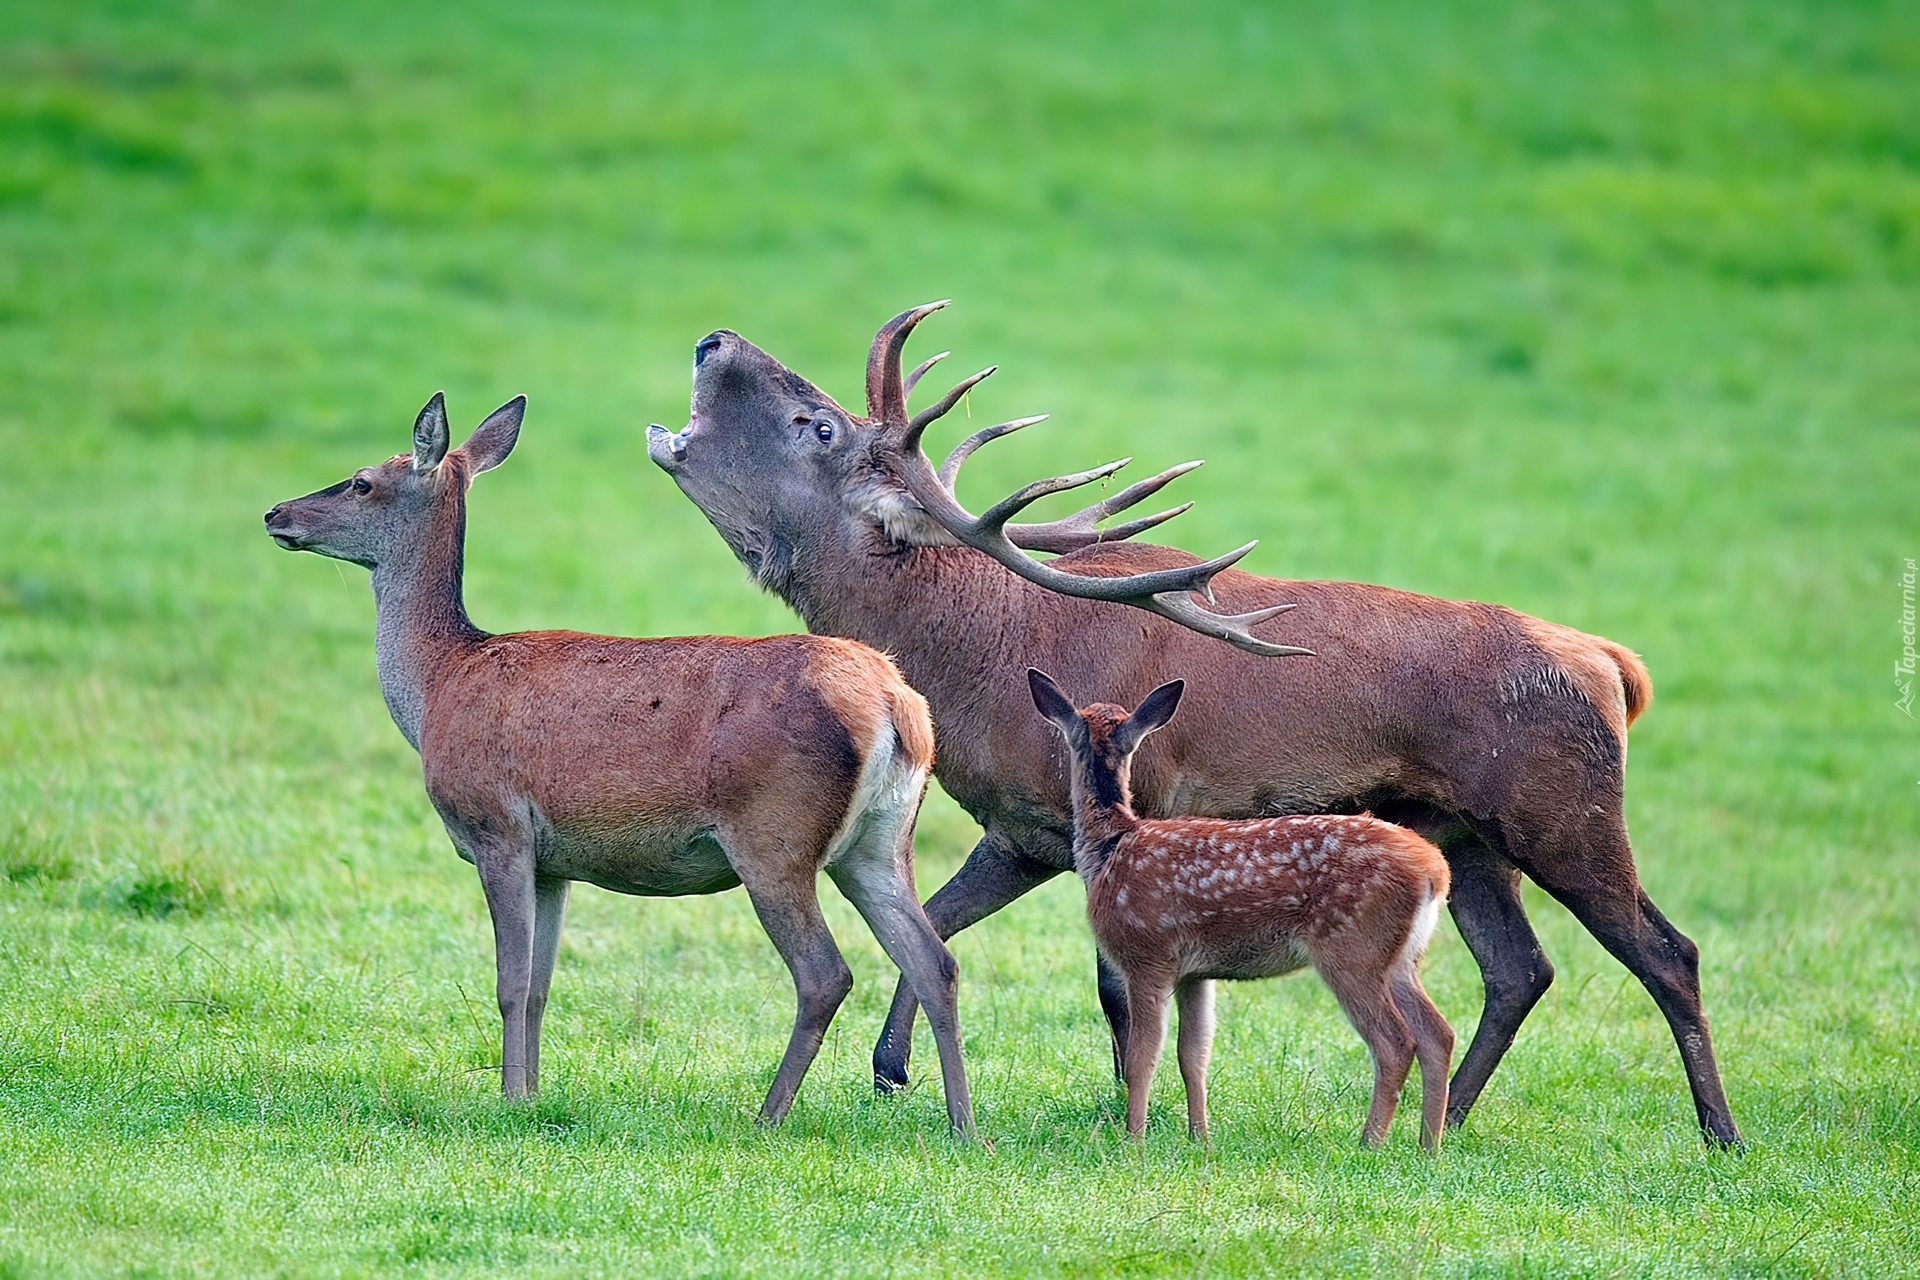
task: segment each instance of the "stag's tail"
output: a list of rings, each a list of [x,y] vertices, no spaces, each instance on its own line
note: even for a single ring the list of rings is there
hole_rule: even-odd
[[[1619,670],[1626,711],[1626,721],[1629,726],[1652,703],[1653,689],[1649,673],[1638,654],[1612,641],[1600,640],[1601,646]]]

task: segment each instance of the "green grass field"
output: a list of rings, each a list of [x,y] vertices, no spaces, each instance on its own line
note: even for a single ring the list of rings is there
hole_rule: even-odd
[[[1920,1268],[1920,728],[1895,707],[1902,571],[1920,536],[1920,12],[1912,5],[1001,6],[467,6],[10,3],[0,47],[0,1276],[292,1274],[1884,1276]],[[576,891],[535,1106],[499,1101],[487,918],[474,872],[451,853],[377,692],[364,572],[272,548],[259,513],[402,448],[415,409],[444,386],[460,430],[518,390],[532,407],[513,461],[476,485],[468,558],[470,611],[488,629],[767,633],[796,627],[643,453],[642,425],[683,421],[691,342],[733,326],[853,403],[873,327],[906,304],[953,295],[920,348],[1003,371],[973,396],[972,416],[1056,415],[969,466],[969,496],[1127,453],[1145,468],[1206,456],[1174,538],[1207,553],[1259,536],[1249,567],[1498,601],[1620,640],[1646,655],[1658,697],[1633,734],[1628,811],[1649,892],[1699,944],[1722,1065],[1748,1153],[1704,1151],[1668,1031],[1644,992],[1555,903],[1528,893],[1558,976],[1464,1130],[1427,1161],[1405,1111],[1385,1150],[1357,1149],[1367,1076],[1362,1047],[1311,977],[1223,992],[1209,1150],[1180,1134],[1177,1071],[1163,1070],[1146,1143],[1121,1139],[1078,884],[1065,877],[955,941],[982,1144],[946,1137],[936,1078],[876,1100],[866,1067],[894,974],[849,908],[825,891],[858,982],[784,1129],[751,1121],[788,1030],[792,988],[742,894],[658,902]],[[1465,1043],[1480,1005],[1475,966],[1443,925],[1428,984]],[[937,794],[919,829],[923,894],[955,869],[975,831]]]

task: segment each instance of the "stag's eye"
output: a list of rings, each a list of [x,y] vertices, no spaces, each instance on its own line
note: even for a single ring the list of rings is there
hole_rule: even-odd
[[[831,443],[834,435],[834,424],[832,420],[823,417],[815,421],[814,428],[817,438],[823,443]]]
[[[369,481],[363,477],[355,476],[351,483],[351,487],[354,493],[364,496],[369,493],[372,487]]]

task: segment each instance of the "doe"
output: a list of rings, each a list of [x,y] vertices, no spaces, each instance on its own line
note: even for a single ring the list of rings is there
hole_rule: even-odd
[[[1262,979],[1312,965],[1328,985],[1372,1054],[1375,1086],[1362,1140],[1370,1146],[1384,1141],[1413,1058],[1419,1057],[1422,1087],[1421,1146],[1437,1152],[1445,1119],[1453,1032],[1423,990],[1416,972],[1449,889],[1449,867],[1436,847],[1406,829],[1366,816],[1324,815],[1247,820],[1138,818],[1130,808],[1130,758],[1142,739],[1171,720],[1185,686],[1179,679],[1158,687],[1131,713],[1108,703],[1077,709],[1048,675],[1029,668],[1029,685],[1036,708],[1064,735],[1070,748],[1075,867],[1088,886],[1087,912],[1099,951],[1125,978],[1131,1028],[1124,1065],[1129,1134],[1144,1131],[1151,1080],[1165,1039],[1168,997],[1179,1005],[1178,1058],[1186,1090],[1189,1132],[1206,1136],[1206,1074],[1213,1033],[1213,979]]]
[[[539,1039],[570,881],[647,897],[715,893],[742,884],[797,988],[797,1022],[760,1114],[769,1123],[784,1117],[853,978],[820,914],[815,878],[823,869],[854,904],[931,1014],[952,1127],[971,1133],[973,1117],[959,1046],[956,963],[926,919],[914,889],[911,835],[932,762],[933,736],[926,704],[882,654],[852,641],[807,636],[626,639],[559,631],[490,635],[470,623],[461,596],[467,489],[474,476],[503,463],[516,442],[526,401],[519,396],[490,415],[461,447],[451,450],[443,397],[437,393],[416,418],[412,450],[265,513],[266,532],[284,549],[313,551],[372,569],[379,683],[397,726],[422,757],[425,787],[459,854],[476,866],[494,924],[504,1093],[524,1097],[539,1086]]]

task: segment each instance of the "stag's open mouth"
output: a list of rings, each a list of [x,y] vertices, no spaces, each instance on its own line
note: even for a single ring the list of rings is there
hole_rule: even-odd
[[[658,423],[650,424],[647,430],[647,450],[650,459],[665,471],[672,472],[687,456],[686,432],[671,432]]]
[[[292,550],[302,550],[299,540],[291,534],[271,531],[269,535],[276,544],[283,549]]]

